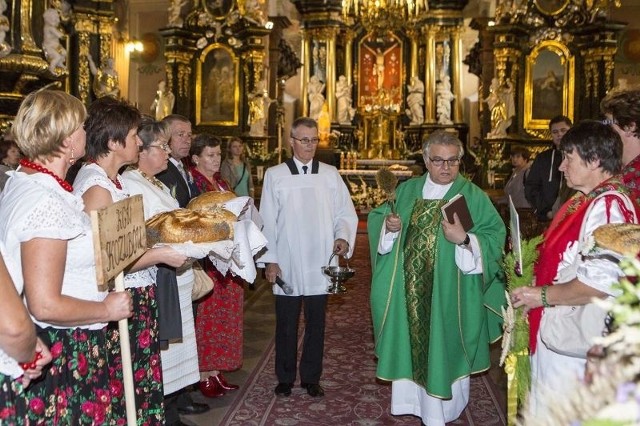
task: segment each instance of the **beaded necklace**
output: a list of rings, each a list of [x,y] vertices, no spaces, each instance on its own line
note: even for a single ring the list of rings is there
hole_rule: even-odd
[[[123,189],[118,177],[117,173],[115,179],[112,179],[107,176],[109,179],[119,191]],[[88,162],[93,164],[97,164],[98,166],[102,168],[95,160],[89,160]]]
[[[44,173],[49,175],[53,177],[58,183],[62,188],[68,192],[74,191],[72,185],[62,179],[52,171],[41,165],[35,163],[23,158],[20,162],[21,167],[29,168],[38,172]]]
[[[154,176],[150,176],[146,174],[146,173],[139,169],[136,170],[142,175],[143,179],[144,178],[158,188],[164,191],[164,186],[161,181]]]

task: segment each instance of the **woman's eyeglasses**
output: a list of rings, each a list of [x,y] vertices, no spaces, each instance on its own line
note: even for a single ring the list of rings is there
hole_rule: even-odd
[[[147,147],[152,148],[158,148],[163,150],[164,151],[169,151],[170,149],[168,142],[163,144],[152,144]]]

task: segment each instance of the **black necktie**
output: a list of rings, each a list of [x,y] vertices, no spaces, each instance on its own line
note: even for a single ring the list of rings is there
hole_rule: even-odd
[[[302,167],[304,174],[307,174],[308,168],[309,167],[305,165],[303,166]]]

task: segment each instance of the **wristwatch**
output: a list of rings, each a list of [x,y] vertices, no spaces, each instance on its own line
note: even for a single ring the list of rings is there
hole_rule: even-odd
[[[470,243],[470,237],[467,233],[466,236],[463,242],[457,245],[460,246],[468,246]]]

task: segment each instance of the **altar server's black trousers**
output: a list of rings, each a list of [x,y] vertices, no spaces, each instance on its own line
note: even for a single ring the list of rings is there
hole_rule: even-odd
[[[275,296],[276,318],[276,346],[275,369],[279,383],[295,383],[296,377],[298,330],[298,324],[302,305],[304,305],[305,326],[302,353],[299,370],[301,383],[318,384],[322,373],[322,366],[324,346],[325,319],[327,299],[327,294],[311,296]]]

